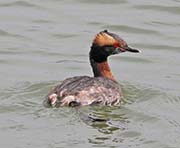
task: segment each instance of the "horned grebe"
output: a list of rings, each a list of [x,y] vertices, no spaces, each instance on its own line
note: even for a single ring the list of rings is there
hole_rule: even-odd
[[[98,33],[93,41],[89,55],[90,61],[94,75],[94,77],[84,76],[79,76],[65,79],[60,85],[58,85],[51,90],[47,96],[45,102],[51,106],[57,106],[55,107],[64,106],[79,106],[95,104],[110,105],[116,105],[120,103],[122,96],[122,92],[111,71],[107,61],[108,56],[126,51],[138,53],[139,50],[128,47],[127,43],[117,35],[113,33],[111,33],[105,30]]]

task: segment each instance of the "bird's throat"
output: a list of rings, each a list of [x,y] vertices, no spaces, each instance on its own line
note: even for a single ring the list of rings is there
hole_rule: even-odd
[[[93,70],[94,76],[95,77],[105,77],[112,80],[116,80],[115,79],[112,73],[107,61],[106,61],[99,63],[95,62],[92,58],[91,61],[91,65]]]

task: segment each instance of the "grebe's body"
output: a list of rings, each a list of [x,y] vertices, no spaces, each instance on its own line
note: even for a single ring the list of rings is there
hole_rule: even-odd
[[[119,85],[115,80],[114,76],[113,76],[107,61],[108,56],[122,52],[128,51],[133,52],[139,52],[138,50],[128,47],[127,43],[118,36],[105,30],[97,34],[92,44],[89,56],[90,57],[90,61],[94,75],[94,77],[84,76],[80,76],[69,78],[65,80],[59,85],[53,88],[49,93],[46,98],[45,102],[52,106],[73,106],[90,105],[94,104],[111,105],[116,105],[120,103],[122,96],[122,92]]]
[[[82,76],[79,76],[75,77],[69,78],[65,80],[61,84],[57,86],[50,92],[48,96],[52,98],[49,100],[56,101],[55,106],[64,106],[64,105],[68,106],[87,105],[95,104],[110,105],[115,105],[119,103],[122,96],[118,83],[112,80],[102,77],[96,77]]]

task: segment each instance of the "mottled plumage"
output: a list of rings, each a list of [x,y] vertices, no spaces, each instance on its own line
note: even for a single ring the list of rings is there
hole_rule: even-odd
[[[56,100],[54,105],[57,106],[72,105],[88,105],[93,104],[112,105],[117,105],[120,101],[121,96],[122,98],[122,94],[118,83],[112,80],[102,77],[97,77],[81,76],[77,76],[79,77],[75,77],[69,78],[65,80],[59,85],[54,88],[50,92],[47,97],[52,96],[54,95],[54,99]]]

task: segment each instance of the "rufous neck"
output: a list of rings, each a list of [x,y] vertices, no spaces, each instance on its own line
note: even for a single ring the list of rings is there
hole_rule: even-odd
[[[93,70],[94,76],[95,77],[106,77],[107,78],[115,81],[115,79],[111,71],[107,61],[102,62],[98,63],[96,62],[92,59],[90,59],[91,65]]]

